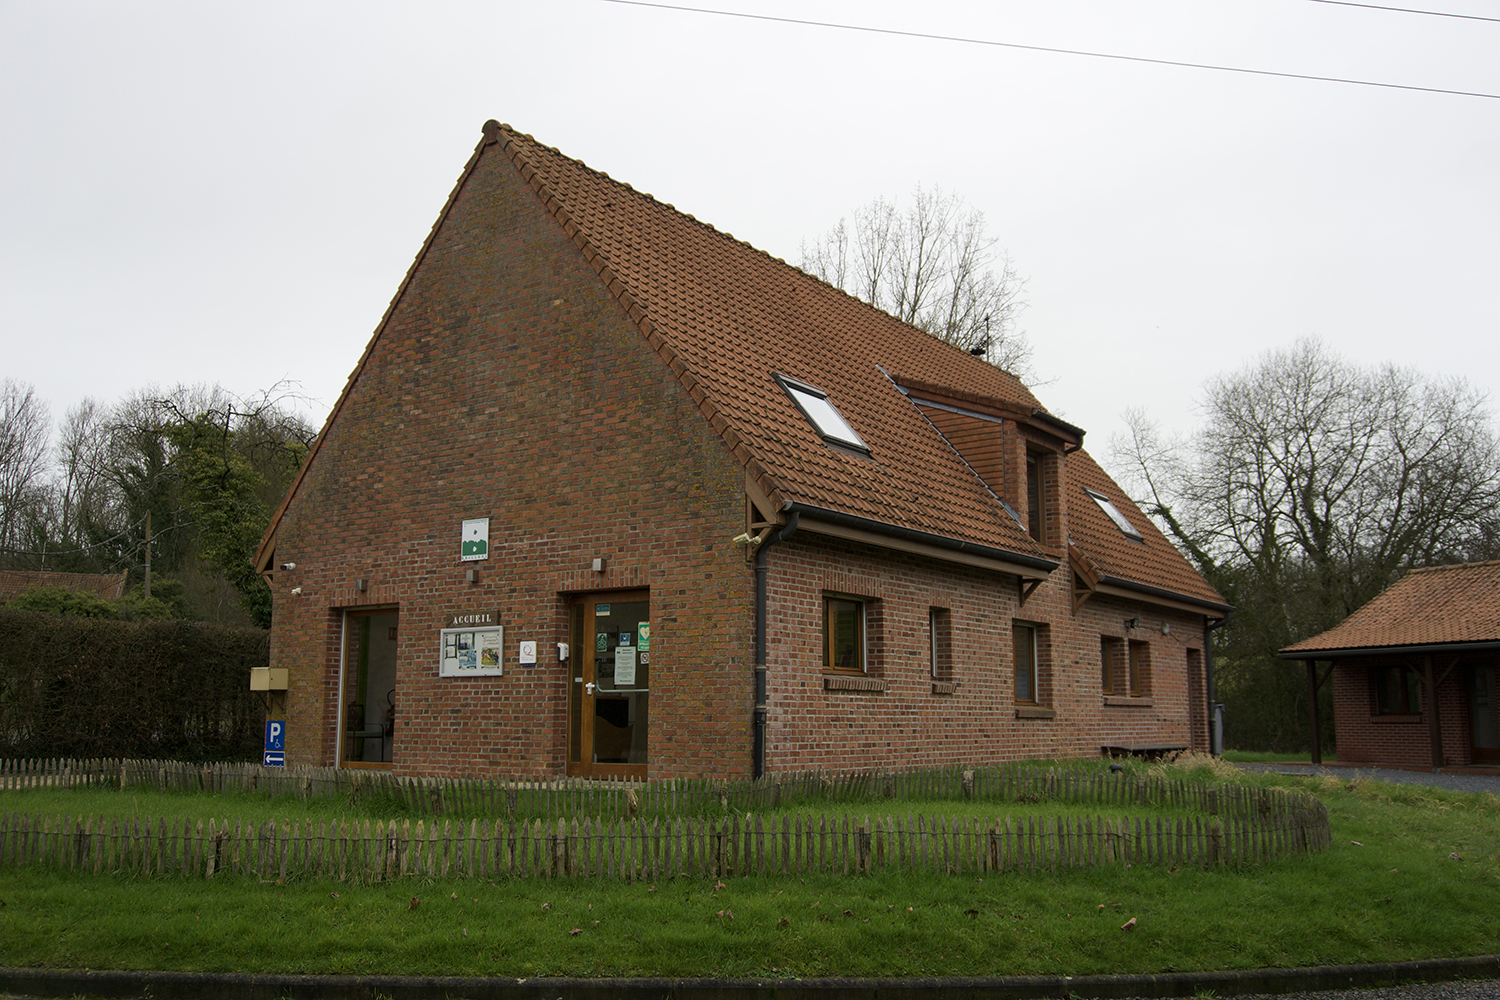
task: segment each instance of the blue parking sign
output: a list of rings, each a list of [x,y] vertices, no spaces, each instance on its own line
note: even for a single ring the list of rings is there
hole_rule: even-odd
[[[285,753],[284,749],[285,729],[285,722],[281,720],[267,720],[266,725],[265,747],[263,758],[263,766],[285,766]]]

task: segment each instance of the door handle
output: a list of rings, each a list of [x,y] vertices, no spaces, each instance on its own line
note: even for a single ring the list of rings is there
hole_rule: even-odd
[[[584,685],[586,695],[593,696],[594,690],[596,686],[594,682],[589,682]]]

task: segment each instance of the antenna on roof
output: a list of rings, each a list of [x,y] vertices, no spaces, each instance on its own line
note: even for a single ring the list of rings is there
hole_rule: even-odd
[[[985,330],[984,337],[976,344],[970,348],[969,353],[973,356],[982,357],[986,355],[991,345],[991,338],[989,330],[990,317],[987,313],[984,318]]]

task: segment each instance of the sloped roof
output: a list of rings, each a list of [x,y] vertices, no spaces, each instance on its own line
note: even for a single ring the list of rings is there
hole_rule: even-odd
[[[897,389],[887,371],[965,388],[1034,408],[1040,404],[1017,378],[597,171],[502,125],[497,133],[513,163],[605,277],[647,336],[690,387],[708,415],[772,499],[853,515],[875,522],[977,543],[1012,553],[1048,558]],[[868,459],[828,447],[774,379],[777,372],[821,389],[871,449]]]
[[[1331,630],[1282,649],[1282,655],[1305,653],[1475,643],[1500,643],[1500,561],[1415,568]]]
[[[1070,540],[1087,558],[1102,582],[1155,588],[1214,605],[1228,607],[1223,597],[1204,579],[1107,474],[1084,450],[1068,456],[1067,504]],[[1090,490],[1107,498],[1142,537],[1138,541],[1127,536],[1088,494]]]
[[[0,571],[0,604],[31,590],[43,587],[56,586],[93,595],[105,600],[117,599],[124,594],[127,577],[125,572],[110,574],[93,574],[50,571]]]
[[[370,343],[377,341],[470,176],[478,169],[496,169],[492,157],[503,157],[537,196],[651,346],[682,382],[709,421],[772,502],[1003,553],[1026,566],[1055,567],[1058,557],[1039,547],[925,415],[904,396],[898,385],[936,385],[949,396],[987,401],[1078,441],[1083,432],[1051,417],[1019,379],[596,170],[504,125],[491,122]],[[778,374],[821,388],[870,449],[868,456],[827,445],[775,379]],[[1222,601],[1180,558],[1136,565],[1096,547],[1121,578],[1222,605]],[[258,568],[270,569],[276,525],[322,445],[321,433],[255,555]],[[335,421],[350,390],[346,388],[323,431]],[[1118,492],[1091,461],[1090,474]],[[369,351],[349,379],[352,386]]]

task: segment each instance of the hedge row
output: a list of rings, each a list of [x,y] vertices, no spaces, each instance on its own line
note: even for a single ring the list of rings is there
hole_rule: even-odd
[[[167,758],[191,761],[258,759],[262,747],[264,708],[249,688],[249,669],[269,663],[269,634],[265,630],[172,620],[132,622],[50,615],[0,608],[0,757],[112,757]]]

